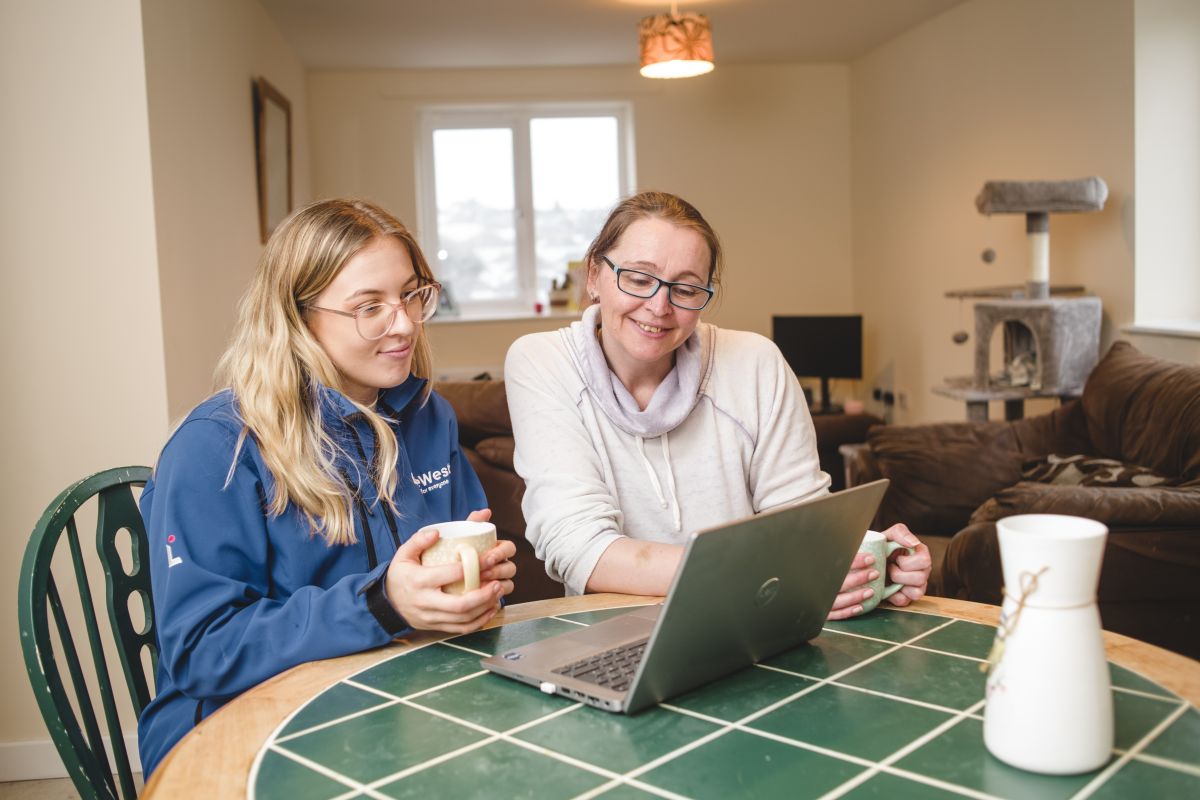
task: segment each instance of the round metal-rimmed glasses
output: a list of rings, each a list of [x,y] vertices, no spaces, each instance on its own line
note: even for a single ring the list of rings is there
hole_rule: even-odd
[[[392,329],[399,311],[402,307],[411,321],[415,324],[423,323],[432,317],[437,310],[441,284],[433,282],[402,294],[399,303],[391,303],[380,300],[373,300],[349,312],[307,304],[305,308],[353,318],[359,335],[365,340],[372,341],[382,338]]]
[[[686,310],[702,310],[712,298],[714,291],[711,287],[704,287],[693,284],[667,281],[645,272],[617,266],[606,256],[600,256],[615,273],[618,287],[622,292],[635,297],[646,299],[653,297],[664,285],[668,290],[668,300],[671,305]]]

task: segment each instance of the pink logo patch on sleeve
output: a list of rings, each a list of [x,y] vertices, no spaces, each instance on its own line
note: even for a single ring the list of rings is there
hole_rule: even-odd
[[[175,540],[176,537],[172,534],[169,534],[167,538],[168,544],[165,545],[168,561],[168,568],[171,568],[180,564],[184,562],[181,557],[174,556],[171,545]]]

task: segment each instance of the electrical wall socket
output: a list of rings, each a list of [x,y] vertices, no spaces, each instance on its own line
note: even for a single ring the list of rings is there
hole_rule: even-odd
[[[908,406],[908,397],[907,392],[901,391],[896,394],[897,407],[901,410],[907,410]]]

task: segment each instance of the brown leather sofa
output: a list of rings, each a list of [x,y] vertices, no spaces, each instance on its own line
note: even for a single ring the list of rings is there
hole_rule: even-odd
[[[996,604],[1001,600],[1001,573],[995,521],[1014,514],[1049,513],[1085,516],[1110,526],[1099,587],[1099,605],[1104,628],[1200,658],[1200,366],[1179,364],[1144,355],[1126,342],[1117,342],[1093,370],[1081,396],[1051,413],[1014,422],[952,423],[874,428],[848,464],[852,484],[887,476],[892,482],[875,524],[886,525],[902,520],[922,538],[949,537],[934,591],[947,596]]]
[[[513,468],[514,441],[503,381],[495,380],[447,381],[436,384],[435,388],[453,407],[458,419],[460,444],[479,477],[489,501],[499,536],[516,543],[518,576],[510,603],[563,596],[563,587],[547,575],[541,562],[524,536],[525,524],[521,508],[524,484]],[[814,416],[821,465],[834,479],[834,489],[841,488],[845,473],[838,447],[842,444],[864,441],[869,428],[884,421],[870,414]]]
[[[525,537],[525,524],[521,506],[525,484],[513,469],[514,440],[503,381],[440,381],[434,387],[454,408],[458,420],[460,445],[479,477],[489,502],[498,536],[515,542],[517,573],[514,591],[507,602],[516,603],[563,596],[563,586],[550,578]]]

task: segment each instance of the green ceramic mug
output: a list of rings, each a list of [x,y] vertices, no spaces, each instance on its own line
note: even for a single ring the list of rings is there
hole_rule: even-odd
[[[912,555],[913,549],[896,542],[887,540],[883,533],[868,530],[859,548],[859,552],[868,553],[875,557],[873,568],[879,572],[879,576],[866,585],[874,591],[871,597],[860,602],[865,613],[871,611],[883,600],[891,596],[901,589],[903,585],[897,583],[885,584],[887,572],[887,560],[894,553],[901,549]]]

